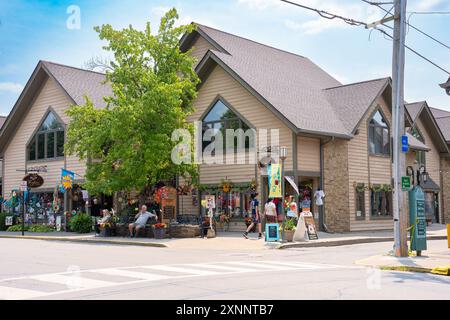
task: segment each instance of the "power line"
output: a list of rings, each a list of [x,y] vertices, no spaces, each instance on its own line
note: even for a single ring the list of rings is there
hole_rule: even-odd
[[[329,19],[339,19],[351,25],[356,26],[362,26],[367,27],[367,23],[353,19],[333,14],[327,11],[321,10],[304,5],[287,0],[280,0],[283,2],[291,4],[302,8],[311,11],[318,13],[322,17]],[[418,52],[405,44],[406,48],[418,56],[436,67],[442,71],[450,75],[450,72],[445,69]],[[375,27],[375,29],[381,32],[393,40],[393,37],[384,30]],[[391,12],[377,5],[381,9],[388,13]],[[372,2],[365,0],[361,0],[364,2],[369,4]],[[384,26],[393,29],[390,26],[383,24]]]
[[[450,11],[440,11],[442,12],[437,11],[425,12],[415,11],[411,11],[413,12],[407,12],[410,14],[414,14],[429,15],[427,14],[432,15],[445,15],[450,14]]]
[[[350,25],[357,26],[364,26],[368,25],[364,22],[349,18],[330,13],[326,11],[317,9],[287,0],[280,0],[283,2],[291,4],[302,8],[311,11],[315,12],[321,16],[321,17],[332,20],[333,19],[339,19]]]
[[[450,50],[450,46],[446,44],[434,37],[428,34],[420,29],[409,23],[409,21],[412,15],[416,13],[412,12],[409,17],[407,22],[406,23],[408,26],[425,36],[440,44],[441,45]],[[388,13],[391,11],[389,9],[389,11],[384,8],[380,5],[370,1],[364,0],[360,0],[362,1],[369,4],[377,6],[380,9]]]

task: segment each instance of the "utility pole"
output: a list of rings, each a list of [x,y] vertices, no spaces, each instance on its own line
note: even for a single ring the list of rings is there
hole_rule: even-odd
[[[408,223],[408,213],[406,212],[407,204],[407,197],[404,191],[402,191],[402,177],[406,171],[405,152],[403,154],[401,140],[405,133],[404,100],[404,78],[405,56],[406,20],[406,12],[407,0],[395,0],[394,28],[393,41],[393,69],[392,73],[393,103],[393,173],[394,190],[393,192],[394,228],[394,235],[395,239],[394,250],[395,257],[408,257],[407,233]]]

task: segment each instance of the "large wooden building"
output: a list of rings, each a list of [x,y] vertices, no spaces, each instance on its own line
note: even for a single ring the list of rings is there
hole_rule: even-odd
[[[195,110],[188,121],[200,121],[205,129],[250,128],[257,131],[278,129],[276,143],[268,142],[263,148],[274,150],[282,146],[287,148],[286,173],[300,190],[299,201],[312,200],[311,206],[320,227],[333,232],[393,229],[391,178],[392,165],[391,144],[391,82],[389,77],[350,84],[342,84],[307,58],[199,24],[197,30],[181,39],[180,45],[183,52],[192,49],[192,55],[197,58],[196,70],[202,81],[194,104]],[[76,172],[80,184],[87,164],[74,157],[65,156],[61,151],[68,119],[64,111],[72,104],[80,104],[84,95],[88,95],[97,107],[105,106],[102,97],[110,94],[110,88],[103,83],[105,75],[48,62],[40,62],[0,132],[0,154],[3,160],[2,192],[5,199],[19,186],[24,171],[32,167],[45,167],[44,185],[32,191],[38,193],[52,193],[60,178],[61,167]],[[425,101],[406,105],[406,124],[410,142],[410,151],[407,155],[408,165],[424,165],[431,176],[425,187],[427,194],[427,213],[431,221],[439,223],[450,222],[450,214],[445,210],[450,207],[450,178],[449,169],[450,113],[429,107]],[[250,187],[256,185],[262,204],[268,197],[267,169],[259,163],[229,164],[200,164],[200,182],[204,187],[189,194],[179,196],[178,207],[179,214],[202,214],[201,201],[207,195],[215,195],[218,210],[227,210],[237,217],[249,212]],[[315,191],[320,189],[326,193],[324,206],[318,207],[312,199]],[[224,180],[233,182],[233,189],[225,194],[218,187]],[[77,205],[71,195],[66,195],[63,208],[70,209]],[[295,196],[294,188],[288,184],[287,193]]]

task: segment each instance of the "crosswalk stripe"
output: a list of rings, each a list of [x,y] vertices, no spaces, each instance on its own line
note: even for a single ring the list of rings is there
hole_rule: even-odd
[[[298,268],[311,269],[323,269],[336,268],[333,266],[327,266],[318,264],[300,263],[278,262],[280,261],[262,261],[260,262],[272,265],[290,266]]]
[[[262,265],[261,263],[253,262],[255,263],[245,262],[224,262],[228,264],[233,264],[251,267],[255,269],[253,271],[258,270],[256,271],[275,270],[288,270],[303,269],[305,268],[297,267],[284,266],[266,265]]]
[[[0,286],[0,299],[5,300],[16,300],[27,299],[36,297],[41,296],[44,292],[25,289],[8,287]]]
[[[187,266],[191,266],[203,268],[208,268],[221,270],[233,272],[251,272],[255,270],[253,269],[247,268],[243,268],[227,266],[222,266],[215,264],[186,264]]]
[[[33,276],[29,278],[41,281],[62,284],[66,285],[70,289],[80,289],[78,288],[86,289],[90,289],[103,287],[107,287],[116,283],[104,281],[85,278],[81,277],[81,275],[72,275],[50,274]]]
[[[194,269],[190,268],[186,268],[182,266],[176,266],[178,267],[170,266],[144,266],[143,268],[156,270],[167,271],[175,272],[180,273],[184,273],[198,275],[216,275],[220,274],[219,272],[202,270]]]
[[[164,279],[173,278],[173,276],[169,276],[165,275],[155,274],[140,272],[131,271],[119,269],[104,269],[102,270],[94,270],[91,272],[115,276],[120,276],[139,279],[151,281],[163,280]]]

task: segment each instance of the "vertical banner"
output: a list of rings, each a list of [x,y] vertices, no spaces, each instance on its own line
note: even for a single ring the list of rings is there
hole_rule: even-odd
[[[269,198],[282,198],[281,181],[281,165],[279,164],[272,164],[268,166],[268,170],[269,190]]]
[[[64,189],[67,190],[71,189],[73,184],[75,173],[67,170],[65,169],[61,169],[61,182]]]

